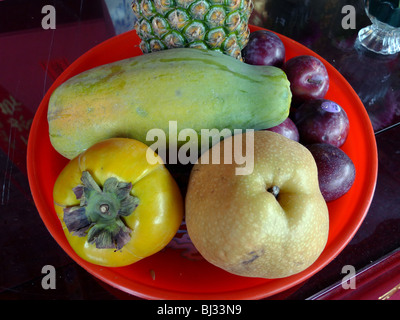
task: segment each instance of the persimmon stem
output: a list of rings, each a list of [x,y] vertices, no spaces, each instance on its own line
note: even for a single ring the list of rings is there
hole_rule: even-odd
[[[101,213],[106,214],[108,214],[109,210],[109,205],[105,204],[101,204],[103,205],[100,205],[99,209]]]

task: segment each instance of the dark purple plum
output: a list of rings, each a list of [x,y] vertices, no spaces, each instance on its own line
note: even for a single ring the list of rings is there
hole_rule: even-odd
[[[297,142],[299,141],[299,133],[297,128],[293,121],[289,118],[286,118],[282,123],[274,127],[267,129],[267,130],[275,132],[280,134],[288,138]]]
[[[332,101],[324,99],[317,99],[305,102],[292,114],[293,120],[298,129],[301,143],[305,144],[318,143],[327,143],[340,148],[346,140],[349,132],[349,119],[344,109],[336,103]]]
[[[320,190],[326,202],[330,202],[339,198],[348,192],[354,183],[356,171],[354,164],[347,154],[341,149],[326,143],[315,144],[307,145],[307,147],[312,154],[316,162],[318,170],[318,177]]]
[[[251,33],[249,39],[248,43],[242,51],[242,56],[245,63],[253,65],[265,65],[279,67],[279,68],[283,66],[285,59],[285,48],[283,43],[277,35],[272,32],[265,30],[260,30]]]
[[[282,67],[286,74],[289,81],[294,103],[298,104],[308,100],[319,99],[324,98],[329,88],[329,76],[326,68],[322,62],[316,57],[307,55],[303,55],[301,56],[297,56],[288,60]]]

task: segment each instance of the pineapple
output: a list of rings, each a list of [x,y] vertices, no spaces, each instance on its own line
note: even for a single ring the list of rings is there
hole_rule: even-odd
[[[167,49],[182,47],[188,47],[215,50],[242,60],[241,51],[248,42],[249,34],[248,21],[253,8],[252,0],[133,0],[132,9],[137,19],[135,24],[135,28],[141,40],[140,47],[143,53],[147,53]]]

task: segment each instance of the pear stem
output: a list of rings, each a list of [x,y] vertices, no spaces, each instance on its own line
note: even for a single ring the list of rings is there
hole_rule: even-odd
[[[267,189],[267,191],[273,194],[275,198],[277,198],[280,192],[280,188],[277,186],[275,185]]]

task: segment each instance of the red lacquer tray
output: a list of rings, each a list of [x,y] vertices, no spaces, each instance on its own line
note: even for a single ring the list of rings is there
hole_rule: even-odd
[[[54,89],[68,78],[92,67],[141,54],[139,47],[139,39],[133,30],[110,39],[98,45],[83,55],[67,68],[49,89],[38,109],[33,121],[29,138],[27,159],[28,163],[28,176],[33,197],[41,218],[54,238],[70,257],[94,276],[114,287],[136,296],[148,299],[258,299],[270,296],[292,287],[307,279],[320,270],[336,257],[355,234],[367,213],[375,188],[377,176],[377,151],[373,129],[366,111],[359,98],[345,79],[327,62],[309,49],[286,37],[280,36],[286,47],[286,60],[302,54],[317,56],[326,65],[330,78],[330,88],[326,97],[340,104],[347,112],[350,122],[350,130],[348,138],[342,148],[354,162],[356,169],[356,178],[352,189],[344,196],[328,205],[330,214],[330,229],[329,238],[325,249],[317,261],[305,271],[289,277],[274,280],[242,277],[230,274],[208,263],[196,251],[183,228],[163,251],[129,266],[117,268],[107,268],[91,264],[78,257],[68,244],[53,207],[52,191],[56,178],[68,161],[57,153],[50,144],[47,120],[47,111],[49,98]],[[252,26],[251,31],[261,29]]]

